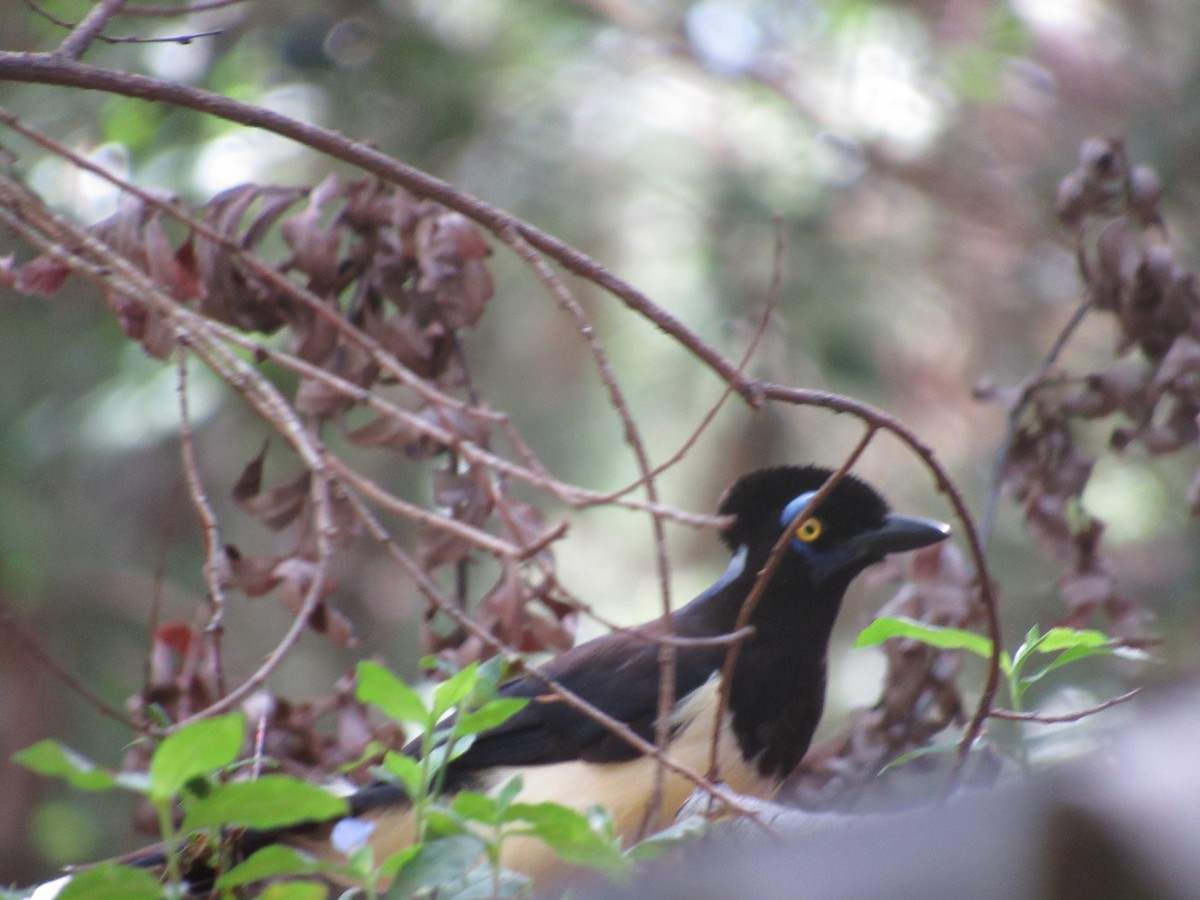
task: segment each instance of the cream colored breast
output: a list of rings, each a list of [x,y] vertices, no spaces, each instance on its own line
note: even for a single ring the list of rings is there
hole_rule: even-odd
[[[556,802],[585,812],[593,804],[607,808],[625,845],[634,843],[647,817],[657,763],[652,757],[641,757],[627,762],[600,764],[576,761],[521,769],[499,769],[493,790],[499,787],[520,771],[525,785],[518,798],[522,802]],[[672,759],[703,775],[710,767],[713,727],[718,698],[717,681],[715,676],[686,698],[677,710],[673,723],[678,731],[668,750]],[[719,753],[721,779],[733,791],[758,797],[768,797],[775,790],[775,781],[760,777],[754,767],[743,760],[731,728],[722,728]],[[546,845],[534,839],[516,838],[504,842],[501,855],[504,866],[539,879],[562,865]],[[693,792],[695,784],[682,775],[666,769],[661,806],[655,829],[671,824],[679,808]]]

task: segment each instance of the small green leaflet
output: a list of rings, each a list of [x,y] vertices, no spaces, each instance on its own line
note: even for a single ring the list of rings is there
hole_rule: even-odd
[[[860,633],[853,646],[857,648],[877,645],[892,637],[912,638],[933,646],[945,649],[965,649],[984,658],[990,658],[992,651],[992,642],[987,638],[964,629],[929,625],[906,617],[881,617],[870,624]]]
[[[390,718],[402,722],[428,724],[431,715],[419,695],[383,666],[370,660],[359,662],[357,672],[356,699],[375,706]]]
[[[244,715],[239,712],[203,720],[184,727],[168,736],[154,752],[149,768],[151,798],[159,803],[178,795],[189,780],[217,772],[234,762],[242,746],[245,724]]]
[[[42,775],[63,778],[76,788],[93,791],[106,790],[115,786],[117,782],[113,775],[97,767],[95,763],[70,748],[47,738],[12,755],[13,761]]]
[[[261,829],[277,828],[302,822],[324,820],[348,814],[348,804],[345,800],[315,785],[284,775],[266,775],[254,781],[225,783],[215,786],[208,795],[189,803],[183,824],[185,830],[233,825]]]

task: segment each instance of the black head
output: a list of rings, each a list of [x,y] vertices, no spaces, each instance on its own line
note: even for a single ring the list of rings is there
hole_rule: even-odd
[[[941,541],[949,535],[949,527],[939,522],[891,513],[885,500],[868,484],[852,476],[845,476],[793,535],[784,564],[788,569],[799,565],[808,571],[813,585],[832,579],[848,581],[862,569],[891,553],[914,549]],[[748,550],[747,567],[760,567],[774,545],[833,472],[819,466],[769,468],[743,476],[728,490],[719,507],[719,514],[735,518],[720,534],[732,551]]]

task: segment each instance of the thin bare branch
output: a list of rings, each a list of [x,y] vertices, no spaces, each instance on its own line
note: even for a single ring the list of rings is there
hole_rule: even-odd
[[[100,33],[108,22],[125,4],[126,0],[99,0],[89,12],[73,29],[54,52],[54,56],[74,61],[78,60]]]
[[[588,347],[599,375],[622,426],[623,437],[633,452],[648,501],[657,505],[658,495],[654,472],[641,434],[603,346],[590,319],[563,282],[540,255],[530,245],[516,228],[506,228],[498,234],[532,269],[563,310],[571,316]],[[675,647],[667,641],[659,649],[660,671],[658,713],[656,720],[656,743],[664,751],[670,738],[676,667]],[[654,552],[662,607],[661,621],[667,634],[672,634],[671,610],[670,571],[662,516],[651,513]],[[661,765],[656,771],[656,776],[639,837],[653,830],[661,803],[665,772]]]
[[[60,664],[14,619],[6,613],[0,610],[0,627],[6,628],[29,654],[48,669],[69,688],[95,707],[99,713],[120,723],[134,732],[140,732],[144,729],[124,713],[107,702],[93,691],[80,679]]]
[[[133,17],[156,17],[171,18],[189,15],[195,13],[217,10],[249,2],[251,0],[212,0],[212,2],[201,2],[174,7],[125,6],[119,11],[119,15]]]
[[[763,384],[763,397],[781,402],[820,407],[839,413],[851,414],[873,427],[893,434],[919,458],[933,477],[937,489],[947,497],[956,517],[963,527],[971,559],[974,565],[989,638],[993,648],[979,702],[960,743],[956,763],[946,789],[947,794],[957,787],[969,750],[979,735],[1000,685],[1000,656],[1003,647],[997,600],[986,557],[975,522],[962,495],[932,450],[913,431],[893,417],[867,404],[839,395],[772,384]]]
[[[197,462],[187,394],[187,351],[185,343],[181,341],[177,348],[177,388],[180,412],[180,436],[182,461],[190,497],[200,524],[205,560],[202,568],[209,602],[209,620],[205,630],[213,656],[217,689],[220,694],[225,694],[224,675],[221,650],[225,609],[224,581],[228,573],[228,562],[216,515],[204,489]]]
[[[1141,692],[1143,688],[1135,688],[1127,692],[1110,699],[1100,704],[1070,714],[1054,715],[1046,715],[1033,712],[1019,712],[998,709],[989,711],[989,717],[1009,721],[1014,721],[1044,724],[1055,724],[1076,722],[1133,699]]]

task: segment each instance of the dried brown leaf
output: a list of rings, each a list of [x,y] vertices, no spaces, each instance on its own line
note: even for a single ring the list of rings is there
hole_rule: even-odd
[[[423,526],[418,534],[418,559],[423,569],[429,571],[467,559],[470,555],[474,546],[469,540],[447,530],[430,526]]]
[[[492,510],[492,493],[489,474],[483,467],[473,466],[463,473],[440,468],[433,473],[433,500],[436,505],[446,510],[450,516],[456,520],[479,526],[487,519]]]
[[[275,331],[295,315],[290,299],[244,269],[237,253],[199,234],[195,239],[196,270],[202,286],[200,310],[218,320],[240,328],[268,333]],[[279,217],[306,192],[300,189],[253,185],[242,185],[223,192],[215,197],[205,206],[203,218],[207,225],[228,241],[245,250],[253,249]],[[257,200],[262,202],[246,228],[242,230],[242,220]]]
[[[71,273],[71,269],[64,263],[48,255],[41,255],[12,270],[11,284],[18,291],[27,295],[46,298],[57,293]]]
[[[226,545],[225,550],[228,575],[228,587],[239,591],[251,598],[263,596],[273,590],[277,583],[275,571],[280,559],[276,557],[244,557],[234,545]]]
[[[293,555],[279,561],[271,572],[276,584],[280,601],[291,614],[298,615],[302,610],[306,599],[320,568],[316,563],[304,557]],[[335,588],[334,582],[326,579],[318,588],[322,599],[315,606],[307,623],[312,630],[325,636],[338,646],[353,646],[356,642],[351,623],[347,618],[327,603],[325,599]]]
[[[346,436],[348,440],[360,446],[369,447],[384,447],[408,453],[410,447],[424,439],[424,434],[413,422],[386,414],[382,414],[366,424],[349,432]]]
[[[337,220],[326,226],[321,221],[326,205],[332,200],[341,196],[345,188],[337,174],[331,174],[309,193],[309,202],[301,212],[283,220],[280,227],[281,234],[293,254],[283,267],[285,271],[295,268],[308,276],[310,290],[322,297],[339,282],[341,230]]]

